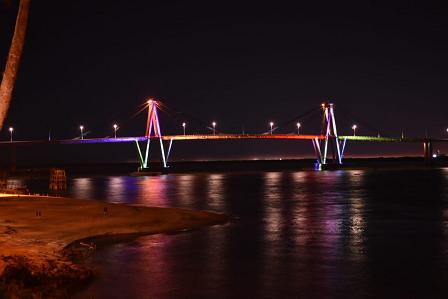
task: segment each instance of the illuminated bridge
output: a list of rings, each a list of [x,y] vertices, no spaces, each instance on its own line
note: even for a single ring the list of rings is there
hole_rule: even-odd
[[[334,111],[334,104],[330,103],[323,103],[321,106],[323,112],[323,116],[321,134],[317,135],[293,134],[273,134],[272,123],[270,133],[258,134],[216,134],[213,127],[213,134],[175,135],[162,135],[160,125],[158,114],[159,101],[151,99],[147,101],[148,113],[145,136],[127,137],[85,138],[81,135],[81,138],[74,139],[52,140],[16,141],[1,141],[0,145],[7,145],[62,144],[88,144],[111,143],[135,143],[137,149],[140,165],[140,170],[149,169],[150,151],[150,146],[152,142],[159,143],[164,168],[168,168],[168,162],[174,141],[211,140],[277,139],[284,140],[311,140],[317,160],[316,166],[320,169],[330,164],[335,165],[342,165],[344,153],[346,147],[347,141],[354,142],[384,142],[419,143],[423,144],[423,151],[425,159],[430,160],[433,154],[433,143],[440,142],[448,142],[448,139],[439,138],[405,137],[354,136],[342,136],[337,134],[336,123]],[[165,151],[164,141],[169,143]]]

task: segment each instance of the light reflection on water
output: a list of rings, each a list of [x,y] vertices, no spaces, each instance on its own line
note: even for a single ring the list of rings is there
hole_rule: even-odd
[[[129,244],[118,244],[101,249],[92,260],[100,269],[100,277],[76,298],[121,298],[125,293],[127,298],[245,298],[350,297],[424,297],[437,296],[448,289],[444,282],[448,279],[447,232],[448,169],[368,171],[364,170],[277,172],[173,174],[150,177],[129,177],[125,176],[82,178],[72,179],[69,192],[75,197],[152,206],[162,206],[209,210],[227,214],[239,218],[230,225],[214,227],[176,235],[160,235],[141,238]]]
[[[165,181],[167,176],[158,176],[156,177],[149,177],[141,178],[137,181],[138,195],[138,204],[150,206],[162,206],[166,205],[167,200],[166,185]]]
[[[282,173],[278,172],[266,172],[264,182],[264,201],[262,205],[265,209],[264,210],[264,218],[266,223],[264,229],[267,233],[265,234],[267,241],[278,241],[280,237],[283,221],[281,214],[281,207],[283,198],[280,198],[282,194],[281,186],[280,182],[282,177]]]
[[[223,192],[224,194],[225,190],[223,188],[223,175],[221,174],[211,174],[208,179],[207,182],[208,186],[207,187],[208,195],[207,197],[208,209],[217,211],[221,210],[221,211],[225,210],[224,201],[223,202],[224,196]]]
[[[72,180],[72,189],[71,187],[73,197],[78,198],[82,198],[87,199],[94,198],[93,191],[93,183],[92,179],[88,178],[76,178]]]
[[[185,206],[190,206],[193,204],[194,198],[193,187],[195,183],[196,175],[187,174],[185,175],[179,175],[177,180],[175,180],[176,188],[176,190],[179,190],[176,196],[180,199],[179,200],[180,205]]]
[[[363,241],[365,229],[365,222],[363,216],[364,207],[364,203],[363,199],[365,195],[362,190],[363,173],[359,171],[348,171],[348,177],[350,184],[350,194],[349,198],[350,202],[350,222],[349,226],[350,234],[349,233],[350,241],[350,250],[354,257],[359,259],[363,257],[363,253],[365,250]]]

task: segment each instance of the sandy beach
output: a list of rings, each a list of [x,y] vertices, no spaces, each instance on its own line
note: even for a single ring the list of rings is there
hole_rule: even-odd
[[[82,200],[54,197],[21,196],[0,197],[0,298],[20,298],[26,296],[30,298],[61,298],[68,297],[70,293],[92,277],[92,270],[83,265],[82,256],[95,250],[94,238],[108,236],[125,236],[173,232],[224,223],[228,220],[226,216],[202,211],[192,211],[180,209],[149,207],[140,207],[112,204],[91,200]]]

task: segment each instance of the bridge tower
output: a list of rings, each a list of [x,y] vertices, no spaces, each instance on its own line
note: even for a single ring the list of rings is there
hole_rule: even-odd
[[[142,153],[139,142],[136,139],[136,144],[140,162],[140,170],[144,170],[149,168],[149,158],[151,139],[157,140],[158,138],[160,147],[163,165],[163,168],[167,168],[167,161],[171,150],[172,142],[171,138],[168,151],[165,155],[165,153],[160,126],[158,114],[158,108],[159,102],[151,98],[147,101],[148,109],[148,113],[145,138],[146,136],[146,147],[144,155]]]
[[[345,148],[345,141],[341,143],[338,136],[334,111],[334,104],[326,102],[321,104],[323,112],[322,129],[321,134],[326,138],[319,140],[321,139],[316,138],[312,140],[314,149],[317,157],[316,169],[321,169],[327,167],[330,161],[334,165],[341,165],[343,152]],[[328,156],[328,151],[331,151],[331,159],[329,162]]]

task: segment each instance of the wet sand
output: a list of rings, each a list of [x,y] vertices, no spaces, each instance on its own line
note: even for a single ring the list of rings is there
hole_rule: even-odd
[[[0,298],[14,296],[34,296],[30,298],[52,298],[66,297],[81,284],[91,278],[93,272],[84,266],[80,257],[95,249],[94,242],[88,241],[95,237],[140,235],[173,232],[224,223],[228,220],[226,216],[202,211],[192,211],[180,209],[149,207],[139,207],[95,201],[48,197],[20,196],[0,197]]]

